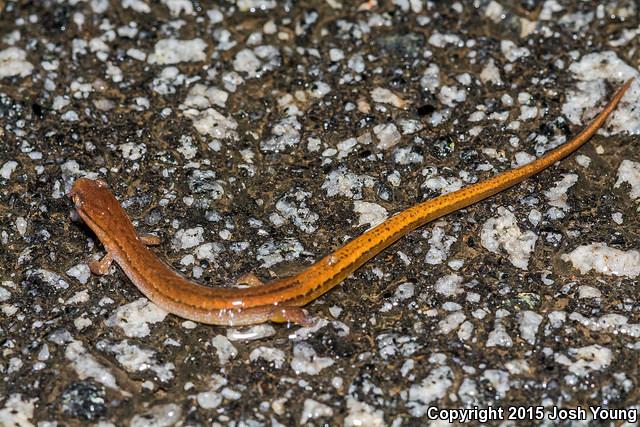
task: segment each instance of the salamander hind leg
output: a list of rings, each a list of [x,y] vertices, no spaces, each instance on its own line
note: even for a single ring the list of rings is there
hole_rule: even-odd
[[[192,318],[195,320],[211,324],[233,326],[242,326],[259,324],[270,321],[277,323],[290,323],[302,326],[311,326],[316,323],[316,318],[307,315],[301,307],[267,306],[259,306],[245,309],[229,309],[213,310],[209,311],[201,317]]]
[[[239,285],[244,285],[250,287],[256,287],[264,285],[265,283],[253,273],[249,272],[241,275],[237,278],[235,282],[236,286]]]
[[[318,320],[314,317],[307,315],[303,309],[299,307],[274,307],[269,320],[276,323],[291,323],[302,326],[312,326]]]
[[[99,275],[105,275],[109,273],[109,270],[113,260],[111,253],[107,253],[107,254],[103,256],[100,260],[93,260],[88,263],[90,271],[94,274]]]

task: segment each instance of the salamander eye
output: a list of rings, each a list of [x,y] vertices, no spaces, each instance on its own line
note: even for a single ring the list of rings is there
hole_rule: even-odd
[[[83,204],[84,203],[82,199],[79,194],[75,193],[73,194],[72,195],[72,200],[75,206],[77,207],[81,207]]]
[[[102,179],[99,178],[95,180],[95,181],[98,187],[103,188],[108,186],[107,182]]]

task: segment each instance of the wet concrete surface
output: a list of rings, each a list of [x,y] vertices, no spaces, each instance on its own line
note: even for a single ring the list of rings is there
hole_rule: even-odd
[[[604,130],[568,159],[516,187],[410,233],[305,309],[322,320],[312,329],[275,323],[243,329],[201,325],[167,314],[148,302],[118,267],[102,278],[90,274],[87,263],[104,250],[89,228],[78,219],[66,194],[75,179],[84,176],[106,180],[141,232],[159,234],[158,257],[199,283],[230,287],[241,274],[251,271],[267,281],[295,273],[402,209],[504,171],[540,155],[576,134],[626,79],[637,75],[640,27],[637,2],[476,1],[442,2],[241,1],[123,0],[0,2],[0,376],[0,424],[10,426],[143,425],[438,425],[433,408],[468,409],[474,425],[488,407],[505,409],[495,422],[556,423],[536,418],[556,407],[586,409],[577,425],[614,418],[631,423],[638,409],[640,331],[638,295],[640,164],[636,133],[640,132],[639,86],[635,83]],[[624,411],[591,413],[588,406]]]

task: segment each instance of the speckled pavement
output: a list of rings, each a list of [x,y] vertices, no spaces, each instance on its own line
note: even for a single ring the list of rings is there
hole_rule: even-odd
[[[637,76],[640,57],[640,13],[637,1],[347,1],[49,0],[0,2],[0,426],[396,426],[445,425],[447,420],[506,425],[636,425],[639,407],[640,300],[637,277],[640,273],[640,149],[640,84],[635,82],[603,130],[574,155],[516,187],[410,233],[306,309],[321,320],[312,328],[275,324],[236,328],[201,325],[167,314],[148,301],[116,266],[108,276],[91,276],[87,261],[104,253],[101,244],[75,214],[66,193],[78,176],[106,179],[140,231],[160,235],[159,256],[188,277],[206,284],[230,287],[241,274],[252,271],[265,280],[291,275],[404,208],[530,161],[577,134],[626,79]]]

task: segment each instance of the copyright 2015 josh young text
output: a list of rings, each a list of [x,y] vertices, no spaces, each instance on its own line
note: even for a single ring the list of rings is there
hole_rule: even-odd
[[[471,408],[459,408],[455,409],[447,408],[429,407],[426,415],[429,420],[439,420],[463,423],[473,421],[484,422],[511,420],[517,421],[524,420],[544,420],[559,421],[576,420],[581,421],[585,420],[602,421],[621,421],[633,423],[638,422],[638,412],[637,408],[618,409],[596,406],[563,408],[559,407],[528,406],[488,407],[482,408],[475,406]]]

